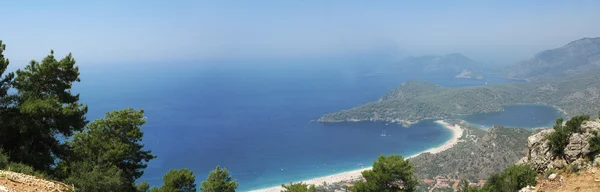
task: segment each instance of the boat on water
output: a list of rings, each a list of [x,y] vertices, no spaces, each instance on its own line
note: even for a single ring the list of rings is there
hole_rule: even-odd
[[[383,133],[379,134],[382,136],[386,136],[386,131],[385,130],[381,132]]]

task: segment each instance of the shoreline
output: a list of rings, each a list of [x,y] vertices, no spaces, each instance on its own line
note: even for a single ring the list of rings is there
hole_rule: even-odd
[[[451,148],[458,143],[460,138],[463,134],[463,129],[458,125],[453,125],[442,120],[437,120],[434,122],[448,129],[452,132],[452,137],[447,141],[441,145],[437,147],[431,148],[414,155],[404,158],[408,159],[412,158],[424,153],[429,153],[436,154]],[[334,183],[343,181],[347,181],[355,179],[358,179],[362,177],[361,172],[367,170],[369,170],[373,167],[368,167],[360,169],[354,170],[321,177],[313,178],[308,180],[300,181],[305,184],[319,186],[324,182],[330,183]],[[277,186],[255,190],[252,190],[252,192],[279,192],[284,189],[280,186]]]

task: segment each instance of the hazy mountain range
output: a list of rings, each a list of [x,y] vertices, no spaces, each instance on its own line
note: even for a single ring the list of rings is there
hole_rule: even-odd
[[[533,58],[519,63],[511,67],[509,72],[507,73],[507,77],[511,78],[537,80],[550,78],[554,78],[558,76],[566,76],[584,73],[591,70],[600,68],[600,37],[594,38],[585,38],[573,41],[559,48],[547,50],[537,53]]]
[[[423,74],[448,75],[455,76],[458,78],[482,78],[483,76],[479,74],[482,67],[481,63],[473,60],[459,53],[454,53],[441,56],[436,55],[414,56],[408,57],[396,62],[392,62],[381,67],[377,70],[387,73],[416,74]]]

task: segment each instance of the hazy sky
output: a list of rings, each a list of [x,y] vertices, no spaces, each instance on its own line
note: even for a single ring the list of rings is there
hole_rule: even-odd
[[[73,52],[78,61],[93,62],[177,60],[189,60],[211,58],[280,57],[353,53],[385,48],[393,48],[412,55],[429,54],[444,54],[458,52],[481,61],[492,61],[501,62],[524,59],[541,50],[560,46],[579,38],[600,36],[600,1],[561,1],[557,0],[543,1],[504,0],[500,1],[403,1],[399,0],[379,1],[355,0],[275,1],[188,1],[182,0],[166,1],[138,0],[66,1],[31,1],[0,1],[1,24],[0,37],[8,47],[6,54],[14,61],[39,59],[53,49],[59,54]]]

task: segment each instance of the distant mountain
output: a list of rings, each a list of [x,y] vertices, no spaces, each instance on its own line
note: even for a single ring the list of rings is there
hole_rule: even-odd
[[[482,75],[475,74],[481,70],[481,64],[459,53],[454,53],[441,56],[430,55],[415,57],[408,57],[398,62],[394,62],[384,66],[381,70],[387,73],[422,74],[445,74],[455,76],[458,78],[482,78]]]
[[[526,61],[523,61],[512,67],[510,71],[506,76],[510,78],[525,79],[534,80],[560,76],[579,74],[588,71],[588,70],[600,68],[600,37],[595,38],[585,38],[570,42],[566,45],[559,48],[543,51],[537,54],[532,58]]]

